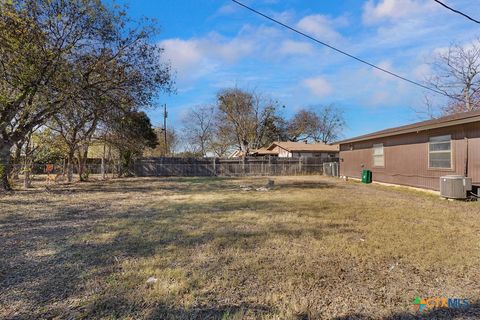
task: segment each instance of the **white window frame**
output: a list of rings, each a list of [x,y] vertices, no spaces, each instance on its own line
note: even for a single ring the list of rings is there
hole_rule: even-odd
[[[452,170],[453,166],[453,152],[451,135],[442,135],[438,136],[433,136],[429,137],[428,150],[428,168],[432,170]],[[442,153],[450,153],[450,167],[432,167],[431,164],[430,157],[431,159],[431,154],[439,154]],[[443,150],[431,151],[431,145],[444,144],[448,142],[451,148],[447,151]],[[432,141],[432,139],[438,139],[445,138],[448,137],[448,140]]]
[[[385,166],[385,155],[384,144],[382,143],[378,143],[380,144],[373,144],[372,151],[372,166],[375,167],[384,168]],[[382,164],[380,165],[376,165],[375,161],[376,157],[379,158],[381,157],[382,161]],[[381,154],[376,154],[375,151],[376,149],[380,149],[381,147]]]

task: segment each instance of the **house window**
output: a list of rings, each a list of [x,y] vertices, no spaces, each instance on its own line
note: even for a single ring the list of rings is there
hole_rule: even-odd
[[[373,166],[378,167],[382,167],[385,165],[384,156],[384,149],[383,144],[374,144],[373,147]]]
[[[452,164],[451,143],[451,135],[445,135],[443,136],[431,137],[429,141],[429,167],[432,168],[450,169]]]

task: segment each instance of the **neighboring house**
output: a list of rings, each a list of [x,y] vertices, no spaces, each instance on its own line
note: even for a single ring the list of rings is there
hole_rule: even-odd
[[[263,147],[262,148],[256,149],[250,149],[248,156],[258,157],[267,156],[278,156],[278,152],[276,151],[267,150],[267,148]],[[229,158],[238,158],[243,157],[245,153],[241,150],[236,150],[229,155]]]
[[[241,150],[236,150],[232,152],[228,157],[229,158],[239,158],[244,156],[244,152]]]
[[[262,148],[250,150],[249,155],[254,156],[278,156],[278,151],[274,150],[269,150],[265,147],[262,147]]]
[[[474,111],[444,117],[381,131],[345,140],[340,142],[340,176],[360,178],[362,169],[372,170],[374,181],[439,190],[439,177],[446,175],[459,175],[471,177],[474,184],[480,185],[480,111]]]
[[[285,157],[289,158],[294,157],[319,157],[325,159],[334,158],[338,158],[339,154],[339,145],[331,145],[320,143],[308,144],[304,142],[274,142],[266,149],[269,151],[273,151],[278,153],[278,157]]]

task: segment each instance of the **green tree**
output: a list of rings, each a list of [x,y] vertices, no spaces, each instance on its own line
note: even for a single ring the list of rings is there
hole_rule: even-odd
[[[111,106],[128,106],[132,110],[151,105],[152,98],[162,89],[167,91],[171,89],[170,71],[169,67],[161,63],[162,49],[149,43],[149,39],[157,32],[151,25],[135,24],[129,20],[124,11],[114,7],[110,8],[95,0],[70,1],[64,0],[17,0],[15,1],[1,1],[0,6],[0,108],[0,163],[6,168],[2,172],[0,189],[10,189],[6,175],[10,165],[10,153],[13,145],[25,138],[33,129],[44,124],[61,110],[72,107],[80,107],[71,101],[86,103],[100,99],[111,101]]]
[[[143,112],[132,111],[121,115],[121,118],[110,123],[109,133],[107,138],[108,142],[118,149],[119,153],[121,167],[119,175],[131,175],[132,173],[131,169],[134,159],[142,155],[145,148],[154,149],[159,143],[157,134],[152,126],[149,117]]]

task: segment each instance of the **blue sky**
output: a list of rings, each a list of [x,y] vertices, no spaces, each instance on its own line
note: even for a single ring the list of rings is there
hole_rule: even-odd
[[[214,103],[216,94],[220,89],[235,86],[260,92],[286,106],[283,112],[287,118],[300,108],[313,108],[332,103],[344,109],[347,125],[343,137],[350,137],[419,120],[419,116],[414,110],[424,106],[424,91],[329,50],[249,12],[229,1],[219,0],[149,0],[128,1],[130,14],[135,17],[145,16],[157,19],[162,31],[156,40],[166,49],[164,57],[172,66],[175,72],[177,94],[160,97],[159,103],[167,103],[169,110],[169,125],[180,131],[185,110],[198,105]],[[412,79],[421,81],[431,72],[429,64],[435,52],[446,49],[453,41],[466,45],[480,35],[480,26],[441,7],[432,0],[344,0],[340,1],[260,0],[244,0],[245,3],[317,38],[373,63]],[[448,0],[447,3],[480,19],[480,2],[463,0]],[[148,112],[155,125],[161,122],[161,109]]]

